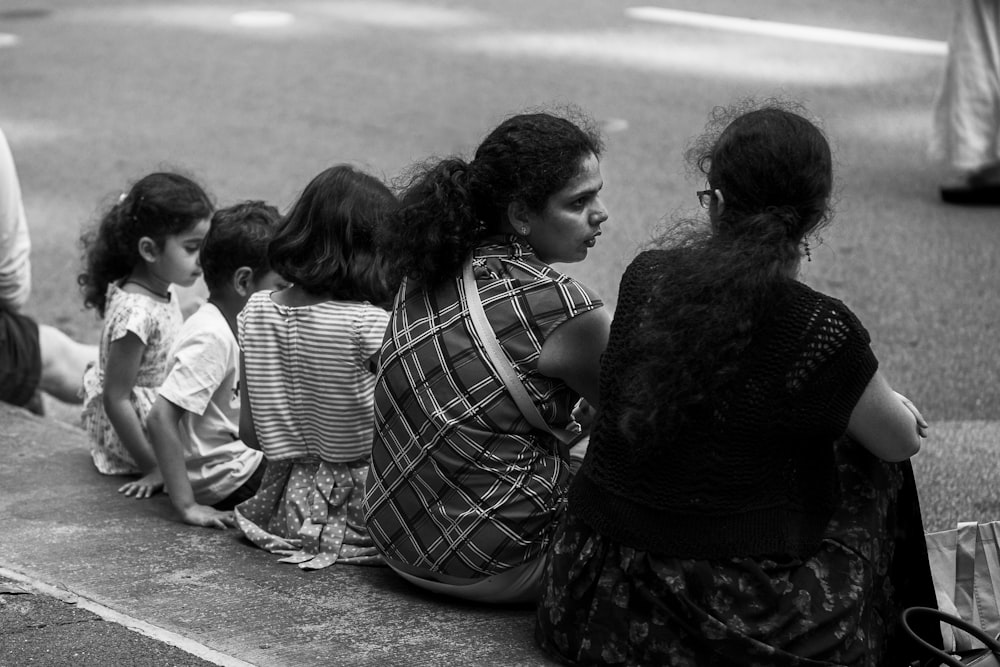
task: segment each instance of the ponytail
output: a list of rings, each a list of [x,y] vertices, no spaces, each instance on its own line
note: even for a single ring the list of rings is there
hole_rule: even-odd
[[[457,274],[465,260],[475,247],[483,230],[478,218],[471,187],[471,166],[462,159],[453,157],[423,168],[414,176],[401,198],[399,206],[378,232],[378,240],[381,251],[393,263],[391,283],[395,284],[406,277],[430,287]]]
[[[137,237],[133,239],[134,233],[129,233],[129,225],[135,226],[131,210],[132,202],[125,198],[118,201],[103,217],[96,228],[86,231],[81,238],[81,245],[85,254],[85,270],[77,276],[77,281],[83,293],[85,308],[95,308],[102,318],[105,312],[108,285],[112,282],[128,275],[139,261]]]
[[[673,236],[668,259],[662,262],[663,273],[658,276],[637,316],[638,326],[630,355],[635,365],[621,374],[628,378],[623,395],[628,396],[620,425],[623,432],[636,439],[636,446],[660,441],[648,433],[676,433],[705,421],[704,407],[719,397],[739,367],[740,359],[767,318],[781,302],[793,277],[789,270],[798,256],[797,240],[789,236],[784,215],[774,210],[742,218],[737,233],[722,225],[713,232],[695,228],[680,240]]]
[[[786,274],[800,258],[799,248],[802,241],[801,230],[803,226],[797,210],[790,206],[771,206],[761,212],[744,216],[734,211],[727,210],[717,222],[717,244],[724,246],[733,244],[732,251],[753,260],[744,270],[759,274],[762,280],[775,280]],[[729,219],[739,216],[735,221]]]

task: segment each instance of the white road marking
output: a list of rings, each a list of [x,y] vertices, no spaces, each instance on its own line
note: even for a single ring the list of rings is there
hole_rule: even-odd
[[[269,11],[262,10],[258,11],[243,11],[232,15],[231,22],[235,25],[248,28],[269,28],[284,27],[290,25],[295,22],[295,17],[290,13],[282,11]]]
[[[217,651],[181,635],[114,610],[99,603],[66,590],[49,584],[23,573],[0,566],[0,576],[18,582],[25,589],[50,596],[91,612],[107,621],[116,623],[153,639],[173,646],[206,661],[222,667],[254,667],[250,663]]]
[[[662,35],[649,32],[603,30],[599,31],[566,33],[550,32],[487,32],[463,35],[450,34],[439,40],[441,50],[484,54],[497,58],[518,60],[543,58],[552,61],[585,63],[638,71],[666,72],[683,77],[697,76],[731,80],[741,85],[805,85],[825,87],[894,81],[898,76],[898,70],[887,59],[872,58],[866,51],[799,53],[807,48],[790,49],[790,44],[763,40],[752,46],[685,35],[673,40],[663,39]],[[795,57],[788,57],[789,50],[795,52]]]
[[[134,5],[68,10],[60,13],[81,20],[105,23],[134,24],[154,24],[226,33],[254,31],[255,36],[270,39],[297,38],[302,35],[318,35],[341,34],[366,27],[421,31],[453,30],[488,23],[491,17],[481,12],[467,9],[447,9],[419,3],[385,0],[350,0],[334,2],[327,0],[310,0],[287,3],[286,8],[240,10],[237,3],[202,2],[181,4],[168,0],[164,4]]]
[[[474,25],[486,21],[486,16],[474,10],[441,8],[420,3],[362,0],[364,1],[329,3],[311,3],[310,8],[321,14],[350,22],[385,27],[411,29],[457,29]]]
[[[19,43],[19,38],[15,35],[7,33],[0,33],[0,48],[13,46]]]
[[[604,132],[610,134],[622,132],[628,129],[629,125],[628,121],[626,119],[618,118],[608,118],[602,121],[601,125]]]
[[[803,41],[842,45],[916,54],[947,55],[947,42],[817,27],[684,11],[648,6],[627,8],[624,13],[630,18],[643,21],[689,26],[733,32],[778,37]]]

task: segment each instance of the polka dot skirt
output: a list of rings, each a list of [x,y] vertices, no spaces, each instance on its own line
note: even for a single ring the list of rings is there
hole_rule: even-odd
[[[303,569],[320,569],[338,562],[376,566],[383,563],[365,527],[363,506],[364,488],[369,466],[368,459],[346,463],[329,463],[313,457],[269,461],[260,487],[255,496],[237,506],[235,515],[239,528],[257,547],[286,556],[279,562],[294,563]]]

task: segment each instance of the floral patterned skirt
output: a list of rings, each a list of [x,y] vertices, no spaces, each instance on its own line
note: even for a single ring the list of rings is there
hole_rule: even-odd
[[[859,445],[845,440],[837,445],[841,499],[819,548],[810,558],[738,558],[711,561],[668,558],[626,547],[599,535],[569,509],[550,554],[537,615],[536,640],[547,653],[567,664],[671,665],[685,667],[723,665],[760,667],[835,665],[875,667],[905,665],[918,656],[898,630],[899,612],[908,605],[936,606],[927,558],[916,488],[909,462],[890,464],[877,459]]]
[[[348,463],[332,463],[311,457],[269,461],[259,488],[255,496],[236,506],[234,513],[239,528],[249,540],[262,549],[285,555],[279,562],[294,563],[303,569],[321,569],[337,562],[367,565],[384,565],[365,527],[363,512],[363,498],[369,463],[367,459]]]
[[[90,441],[92,458],[99,472],[110,475],[135,474],[142,475],[142,471],[122,442],[106,413],[103,403],[103,374],[93,362],[84,370],[83,385],[84,398],[82,416],[82,421]],[[148,438],[146,421],[158,396],[158,387],[135,386],[130,393],[130,404],[139,419],[144,435]]]

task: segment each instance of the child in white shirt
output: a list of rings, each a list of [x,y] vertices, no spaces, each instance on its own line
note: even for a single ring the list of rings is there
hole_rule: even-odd
[[[154,451],[172,503],[186,523],[221,528],[234,525],[232,507],[256,493],[266,464],[260,451],[250,448],[239,440],[239,349],[235,333],[236,317],[253,292],[284,286],[281,278],[268,267],[267,246],[280,217],[276,209],[261,202],[246,202],[215,212],[200,252],[200,262],[210,294],[207,302],[185,322],[171,352],[170,368],[149,417],[148,426]]]

